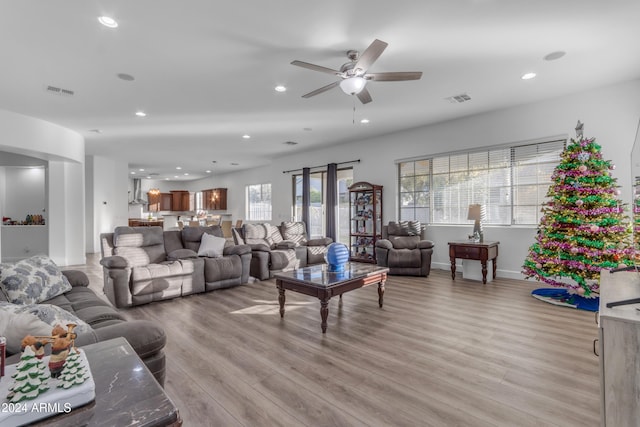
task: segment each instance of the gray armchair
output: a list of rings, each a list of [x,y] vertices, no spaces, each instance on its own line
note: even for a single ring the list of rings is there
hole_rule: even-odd
[[[377,265],[389,268],[389,274],[396,275],[428,276],[430,272],[431,259],[433,251],[434,243],[424,238],[424,227],[421,227],[421,233],[418,235],[412,235],[410,229],[394,222],[390,222],[388,226],[383,226],[382,233],[382,238],[376,241],[375,248]]]

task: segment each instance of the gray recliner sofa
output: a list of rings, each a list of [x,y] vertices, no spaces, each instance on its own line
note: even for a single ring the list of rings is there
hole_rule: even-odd
[[[233,234],[236,244],[246,244],[250,246],[252,254],[250,275],[260,280],[266,280],[273,277],[276,273],[310,265],[324,263],[326,250],[329,244],[333,242],[332,238],[325,237],[314,239],[309,239],[306,232],[305,222],[282,222],[280,226],[275,226],[268,223],[251,223],[245,224],[240,228],[233,228]]]
[[[85,272],[74,270],[61,271],[67,278],[72,287],[69,291],[41,303],[55,305],[71,313],[91,326],[91,330],[79,333],[74,345],[81,346],[120,337],[124,337],[129,343],[160,384],[164,385],[165,375],[165,358],[164,347],[166,343],[166,336],[164,330],[153,322],[146,320],[127,320],[110,304],[101,298],[89,288],[89,280]],[[9,354],[8,363],[17,363],[20,356],[19,352],[13,355]],[[0,292],[0,301],[8,302],[3,292]]]
[[[420,234],[414,234],[408,229],[395,222],[391,222],[387,225],[383,225],[382,230],[382,239],[377,240],[375,244],[376,262],[380,266],[389,268],[389,275],[395,275],[428,276],[430,272],[431,260],[434,245],[433,241],[425,239],[425,228],[421,227]]]
[[[161,227],[116,227],[113,233],[101,233],[102,264],[104,279],[104,292],[108,299],[117,307],[122,308],[248,283],[251,258],[251,248],[246,245],[234,245],[231,241],[226,242],[222,257],[199,257],[197,253],[202,236],[205,232],[222,238],[222,230],[218,225],[209,227],[186,227],[182,230],[170,231],[163,231]]]

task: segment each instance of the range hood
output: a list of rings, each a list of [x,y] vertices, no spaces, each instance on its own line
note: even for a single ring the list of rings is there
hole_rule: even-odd
[[[129,205],[145,205],[149,202],[147,200],[143,198],[142,194],[141,183],[141,179],[139,178],[133,178],[133,197],[131,201],[130,200]]]

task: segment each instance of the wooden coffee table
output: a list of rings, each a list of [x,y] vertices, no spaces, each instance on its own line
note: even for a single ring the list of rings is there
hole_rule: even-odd
[[[320,299],[321,328],[323,333],[327,331],[328,303],[330,298],[337,295],[341,297],[343,293],[373,284],[378,284],[379,307],[383,307],[383,298],[388,268],[364,263],[347,263],[343,272],[329,272],[326,264],[306,267],[286,272],[279,273],[275,275],[279,295],[280,315],[284,318],[285,308],[285,290],[290,290],[307,295],[314,296]]]

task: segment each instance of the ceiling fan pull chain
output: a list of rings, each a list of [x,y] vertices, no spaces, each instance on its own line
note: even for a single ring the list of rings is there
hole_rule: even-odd
[[[355,97],[353,100],[353,113],[352,124],[356,125],[355,124],[356,107]]]

